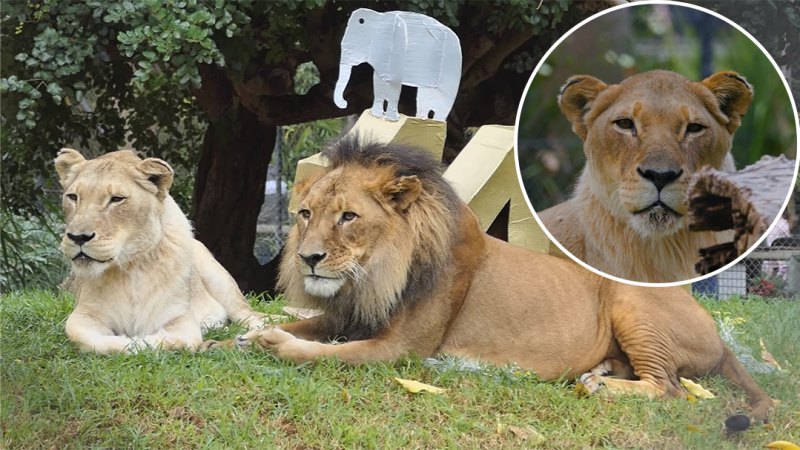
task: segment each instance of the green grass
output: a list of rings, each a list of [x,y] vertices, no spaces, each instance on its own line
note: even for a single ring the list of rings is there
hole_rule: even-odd
[[[783,301],[703,302],[711,310],[742,323],[737,324],[739,341],[757,354],[760,337],[786,371],[756,377],[772,396],[782,400],[770,427],[758,426],[742,435],[725,437],[721,425],[726,415],[744,408],[743,395],[720,377],[701,380],[719,398],[693,403],[683,400],[656,401],[635,397],[578,397],[569,381],[543,383],[530,374],[513,368],[485,368],[477,372],[435,369],[416,358],[351,367],[332,361],[300,366],[280,361],[266,353],[225,350],[196,354],[181,352],[153,352],[105,357],[78,353],[63,333],[63,322],[74,304],[70,296],[37,291],[4,295],[1,299],[0,372],[1,448],[528,448],[537,444],[534,437],[523,440],[509,430],[509,426],[535,429],[544,438],[538,445],[545,448],[759,448],[776,439],[800,442],[800,329],[800,303]],[[393,377],[414,379],[450,389],[445,395],[410,395],[394,382]],[[211,334],[222,339],[242,331],[234,326]],[[258,303],[258,310],[278,312],[281,304]]]

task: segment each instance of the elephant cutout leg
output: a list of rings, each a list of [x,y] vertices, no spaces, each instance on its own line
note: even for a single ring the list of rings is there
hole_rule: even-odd
[[[401,87],[400,83],[384,80],[375,73],[373,79],[374,101],[371,111],[374,116],[379,117],[384,117],[389,120],[399,120],[398,105]]]
[[[444,93],[437,89],[433,88],[427,88],[419,87],[417,94],[417,104],[416,117],[445,121],[448,113],[451,109],[455,99],[454,95]]]

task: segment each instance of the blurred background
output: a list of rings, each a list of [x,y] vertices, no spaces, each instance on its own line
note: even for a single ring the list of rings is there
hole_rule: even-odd
[[[733,150],[738,169],[750,164],[766,154],[773,155],[784,154],[794,160],[796,153],[796,130],[789,96],[774,66],[755,44],[740,31],[713,16],[694,9],[669,5],[643,5],[615,11],[592,21],[568,37],[551,53],[535,76],[525,97],[519,124],[519,162],[525,188],[535,210],[541,210],[568,199],[584,162],[581,140],[571,131],[569,122],[562,115],[557,104],[559,88],[569,76],[576,74],[590,74],[612,84],[637,73],[657,69],[672,70],[696,81],[720,70],[734,70],[746,77],[755,89],[754,100],[735,136]]]

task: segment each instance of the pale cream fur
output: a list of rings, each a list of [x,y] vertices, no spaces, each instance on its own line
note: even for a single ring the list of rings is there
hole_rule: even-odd
[[[733,72],[720,72],[700,82],[693,82],[672,72],[654,71],[630,77],[619,84],[610,86],[595,78],[583,75],[570,78],[562,89],[559,105],[584,143],[586,164],[571,199],[539,213],[539,217],[555,239],[576,257],[602,272],[629,280],[645,282],[667,282],[687,280],[697,276],[694,266],[699,257],[698,250],[731,239],[730,233],[690,232],[687,226],[687,187],[692,174],[706,166],[728,171],[735,170],[730,150],[733,134],[752,99],[752,89],[742,77]],[[677,176],[658,189],[650,173],[672,173]]]
[[[261,316],[251,310],[232,278],[201,243],[194,239],[190,223],[168,192],[174,174],[166,162],[152,158],[143,160],[130,151],[113,152],[88,161],[76,150],[62,149],[54,163],[64,190],[63,205],[67,222],[61,250],[72,263],[72,288],[78,302],[66,322],[66,335],[82,350],[105,354],[117,352],[133,352],[143,348],[186,349],[195,350],[201,345],[203,331],[223,324],[229,319],[242,322],[251,329],[263,326]],[[93,236],[84,242],[76,241],[69,236]]]

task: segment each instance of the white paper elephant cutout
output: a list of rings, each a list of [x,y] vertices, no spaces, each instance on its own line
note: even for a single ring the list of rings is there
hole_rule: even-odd
[[[341,45],[341,55],[339,76],[334,93],[335,104],[340,108],[345,109],[348,103],[343,96],[353,66],[366,62],[374,68],[373,85],[374,101],[371,111],[373,115],[391,120],[399,120],[398,102],[402,85],[417,87],[416,117],[445,121],[455,100],[460,82],[462,57],[459,40],[454,32],[434,19],[421,14],[396,11],[380,13],[364,8],[352,12]]]

